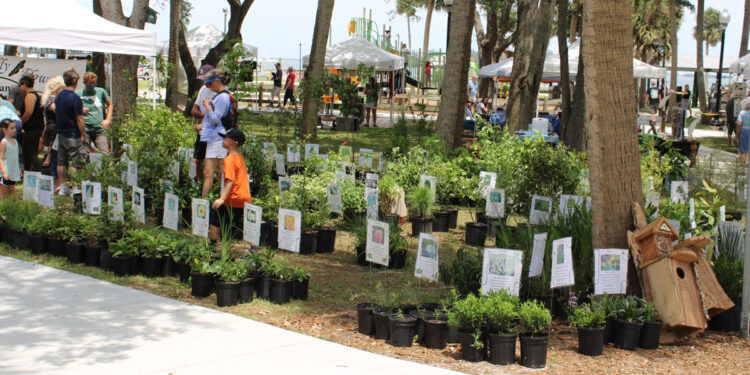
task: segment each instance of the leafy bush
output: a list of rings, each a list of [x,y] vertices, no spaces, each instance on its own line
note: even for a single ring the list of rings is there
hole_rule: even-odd
[[[361,181],[349,182],[351,181],[342,181],[341,186],[342,204],[345,211],[352,213],[358,213],[364,211],[366,208],[366,202],[364,196],[364,183]]]
[[[494,292],[485,297],[485,308],[486,324],[490,331],[502,334],[508,334],[512,332],[512,328],[516,323],[518,319],[518,309],[519,301],[517,297],[509,295],[505,290],[498,292]]]
[[[466,249],[462,248],[457,251],[456,256],[452,263],[441,263],[439,267],[439,277],[445,284],[454,286],[459,295],[466,296],[471,294],[478,293],[481,287],[482,261],[482,255],[480,249]]]
[[[247,277],[247,272],[245,264],[241,262],[230,260],[223,261],[219,262],[218,261],[216,274],[224,282],[237,282],[242,280]]]
[[[485,304],[482,297],[470,294],[463,298],[458,298],[454,295],[453,305],[448,313],[448,325],[458,327],[460,331],[469,332],[475,332],[481,330],[485,322]]]
[[[519,325],[517,329],[518,333],[523,335],[536,336],[543,335],[548,328],[551,321],[551,316],[549,310],[545,308],[543,304],[535,300],[530,300],[521,304],[519,311]]]
[[[596,328],[601,327],[604,325],[606,317],[606,311],[596,304],[590,304],[586,303],[575,307],[569,315],[568,320],[571,325],[578,328]]]

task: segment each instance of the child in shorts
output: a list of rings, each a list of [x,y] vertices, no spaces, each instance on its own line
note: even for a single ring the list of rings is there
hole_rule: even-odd
[[[0,130],[2,134],[2,139],[0,142],[0,171],[2,174],[0,177],[0,199],[13,194],[16,184],[21,181],[21,173],[19,163],[19,158],[18,143],[15,138],[16,134],[16,123],[10,119],[5,119],[0,122]]]
[[[230,224],[232,229],[230,233],[241,232],[244,207],[245,202],[251,203],[251,198],[245,161],[237,149],[245,142],[245,136],[239,128],[232,128],[224,134],[219,134],[223,137],[222,146],[228,150],[228,154],[224,159],[224,187],[219,198],[212,203],[212,210],[209,219],[209,239],[213,242],[219,239],[220,227],[222,230],[229,229]]]

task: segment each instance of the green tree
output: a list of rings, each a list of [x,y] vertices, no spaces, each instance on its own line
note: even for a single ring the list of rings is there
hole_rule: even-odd
[[[708,55],[709,51],[709,46],[716,46],[721,40],[722,31],[720,21],[719,23],[720,12],[716,9],[710,7],[705,9],[703,17],[703,37],[705,45],[705,54]],[[694,35],[696,29],[694,29]]]

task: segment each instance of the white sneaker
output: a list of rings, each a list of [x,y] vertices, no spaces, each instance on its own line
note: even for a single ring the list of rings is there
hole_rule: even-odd
[[[65,184],[61,184],[60,187],[58,194],[61,196],[69,196],[70,194],[70,188]]]
[[[76,186],[72,188],[71,196],[72,195],[81,194],[81,190]]]

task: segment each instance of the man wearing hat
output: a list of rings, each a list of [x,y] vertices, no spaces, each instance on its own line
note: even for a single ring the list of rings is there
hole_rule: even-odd
[[[269,106],[272,107],[274,106],[274,98],[278,99],[278,106],[281,107],[281,98],[280,94],[282,86],[282,77],[283,73],[281,67],[281,65],[278,61],[275,65],[275,70],[272,74],[273,84]]]
[[[205,110],[203,104],[204,99],[212,100],[216,94],[213,90],[204,85],[202,85],[200,90],[191,110],[191,115],[196,118],[202,120],[205,114]],[[202,124],[197,124],[194,128],[197,133],[196,140],[194,146],[193,159],[192,161],[196,163],[196,171],[202,170],[204,160],[206,153],[206,142],[201,141],[201,136]],[[207,73],[214,68],[212,65],[204,64],[200,69],[197,79],[203,81]]]
[[[244,160],[238,149],[245,143],[245,136],[240,129],[235,127],[220,135],[223,139],[222,147],[228,150],[228,154],[224,160],[224,187],[219,198],[212,203],[212,210],[209,219],[209,240],[216,241],[219,237],[219,228],[225,228],[232,222],[232,232],[242,231],[242,222],[245,203],[252,203],[250,194],[248,177]]]

